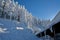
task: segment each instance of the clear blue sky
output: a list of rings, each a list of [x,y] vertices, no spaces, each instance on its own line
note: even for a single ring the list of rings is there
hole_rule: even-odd
[[[32,15],[38,17],[36,18],[45,19],[51,19],[56,15],[59,10],[60,12],[60,0],[16,0],[14,1],[18,1],[18,3],[25,6],[28,11],[32,13]]]

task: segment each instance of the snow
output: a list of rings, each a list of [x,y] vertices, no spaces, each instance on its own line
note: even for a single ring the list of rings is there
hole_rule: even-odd
[[[52,31],[52,26],[57,23],[60,22],[60,11],[58,12],[57,15],[50,21],[50,23],[48,23],[48,25],[46,27],[44,26],[45,28],[43,28],[44,30],[41,31],[41,32],[49,28],[50,28],[51,32],[54,32]],[[45,25],[45,24],[44,25]]]
[[[17,23],[14,23],[14,21],[4,19],[0,19],[0,23],[4,24],[3,27],[3,28],[7,28],[7,31],[8,29],[9,33],[0,33],[0,40],[41,40],[35,36],[29,28],[28,30],[25,26],[23,31],[21,30],[17,30],[16,27],[20,26],[15,24]],[[21,27],[18,29],[22,28],[24,27]],[[2,29],[5,30],[6,30],[6,29]],[[7,23],[8,23],[8,24],[7,25]]]
[[[21,27],[16,27],[17,30],[23,30],[25,28]]]
[[[35,34],[33,34],[33,32],[31,31],[32,30],[27,28],[27,25],[21,22],[18,23],[18,21],[15,20],[9,20],[9,19],[0,19],[0,23],[4,25],[2,25],[3,28],[7,28],[7,30],[8,32],[5,31],[6,33],[2,33],[2,32],[0,32],[0,40],[43,40],[44,37],[41,38],[38,38],[37,36],[35,36]],[[34,27],[34,30],[37,30],[38,29],[39,30],[38,28],[36,29],[36,27]],[[22,29],[24,29],[22,30]],[[7,23],[8,23],[8,24]],[[43,29],[43,28],[42,28]],[[5,30],[5,29],[4,29]],[[41,29],[40,29],[41,30]]]
[[[59,11],[56,16],[55,16],[47,27],[49,27],[46,29],[50,28],[55,24],[59,22],[60,22],[60,11]]]

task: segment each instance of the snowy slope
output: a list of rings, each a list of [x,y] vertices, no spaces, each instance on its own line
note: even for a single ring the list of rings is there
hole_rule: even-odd
[[[14,21],[4,19],[0,19],[0,24],[3,24],[3,28],[7,28],[7,31],[9,32],[4,31],[7,33],[1,33],[0,31],[0,40],[41,40],[35,36],[32,32],[32,31],[28,29],[24,26],[23,28],[25,29],[21,30],[16,29],[17,26],[21,26],[19,25],[15,25],[18,24]],[[1,25],[0,27],[1,29]]]

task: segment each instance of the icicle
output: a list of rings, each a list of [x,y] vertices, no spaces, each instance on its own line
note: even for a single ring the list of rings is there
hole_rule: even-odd
[[[53,32],[52,27],[50,28],[51,32]]]

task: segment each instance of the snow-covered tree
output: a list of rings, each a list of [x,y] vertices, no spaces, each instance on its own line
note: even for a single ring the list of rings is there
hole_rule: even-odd
[[[9,0],[2,0],[1,4],[2,2],[1,6],[2,4],[2,12],[1,16],[4,17],[8,16],[9,6],[9,4],[12,2]]]
[[[4,17],[4,8],[6,4],[4,0],[3,0],[1,1],[0,2],[1,2],[1,6],[0,7],[2,8],[1,17]]]

